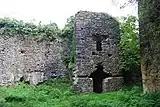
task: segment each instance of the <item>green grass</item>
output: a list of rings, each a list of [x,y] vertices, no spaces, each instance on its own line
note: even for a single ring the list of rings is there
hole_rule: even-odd
[[[73,93],[71,89],[71,84],[65,79],[55,79],[46,82],[42,84],[36,86],[23,83],[24,82],[15,84],[17,85],[11,86],[1,86],[0,89],[0,107],[160,107],[160,93],[144,94],[142,92],[142,88],[139,86],[131,86],[125,87],[122,89],[118,91],[110,92],[101,94],[89,93]]]

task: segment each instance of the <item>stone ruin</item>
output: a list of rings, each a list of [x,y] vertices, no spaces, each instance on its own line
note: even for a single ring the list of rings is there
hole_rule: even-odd
[[[12,84],[15,82],[20,81],[24,81],[29,82],[33,84],[37,84],[46,80],[53,77],[62,76],[66,74],[67,70],[63,62],[61,56],[62,51],[63,53],[63,49],[60,41],[56,40],[52,42],[43,40],[39,42],[35,40],[37,38],[33,37],[26,37],[21,40],[18,36],[10,37],[12,36],[7,36],[5,37],[1,37],[0,40],[0,85],[5,85]]]
[[[83,11],[81,11],[76,14],[76,24],[75,28],[76,36],[76,59],[75,68],[73,72],[74,80],[73,86],[73,90],[79,92],[95,92],[99,93],[107,91],[115,90],[122,86],[123,82],[123,78],[119,70],[119,58],[118,53],[119,33],[119,25],[117,21],[106,13],[98,13]],[[17,37],[19,36],[5,36],[1,35],[0,42],[0,85],[6,85],[14,83],[18,81],[26,81],[35,84],[42,82],[50,78],[59,76],[63,76],[67,74],[67,70],[62,60],[62,52],[65,50],[60,41],[56,40],[52,42],[44,40],[40,42],[36,41],[34,37],[26,37],[22,40]]]
[[[120,34],[119,25],[117,21],[112,17],[105,13],[98,13],[85,11],[81,11],[76,14],[75,28],[76,32],[76,59],[75,68],[73,72],[74,80],[73,86],[73,90],[77,92],[94,92],[99,93],[107,91],[115,90],[121,87],[123,83],[123,78],[120,72],[119,71],[119,63],[118,46]]]

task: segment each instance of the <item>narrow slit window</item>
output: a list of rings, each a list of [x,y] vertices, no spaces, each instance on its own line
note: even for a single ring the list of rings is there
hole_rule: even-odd
[[[97,41],[96,43],[96,47],[97,51],[102,51],[102,42],[101,41]]]

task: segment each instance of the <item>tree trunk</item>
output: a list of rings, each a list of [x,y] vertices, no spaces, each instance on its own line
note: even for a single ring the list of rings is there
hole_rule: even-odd
[[[153,92],[160,91],[160,0],[139,0],[139,18],[140,34],[141,58],[141,68],[142,74],[143,86],[144,92]]]

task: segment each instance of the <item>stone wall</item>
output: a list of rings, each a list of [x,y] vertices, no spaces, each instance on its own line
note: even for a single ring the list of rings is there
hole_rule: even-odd
[[[101,79],[105,79],[106,77],[110,77],[114,76],[121,77],[121,75],[119,71],[119,63],[118,46],[117,46],[119,42],[119,25],[117,21],[106,13],[98,13],[85,11],[81,11],[76,14],[76,21],[75,25],[76,35],[76,60],[75,69],[73,73],[74,75],[74,83],[73,88],[75,91],[86,92],[90,92],[94,91],[94,79],[92,78]],[[97,72],[100,72],[96,74],[93,74]],[[96,75],[100,75],[97,78]],[[117,84],[115,84],[115,87],[117,87]],[[102,91],[106,91],[104,88]],[[121,84],[123,83],[121,80]]]
[[[40,41],[41,42],[36,41],[34,37],[28,37],[21,39],[17,37],[11,37],[7,36],[2,38],[0,38],[0,84],[2,85],[6,84],[13,83],[22,79],[25,81],[29,81],[30,83],[37,84],[44,81],[45,80],[55,76],[66,75],[67,71],[62,61],[61,56],[61,52],[64,50],[62,49],[60,41],[56,40],[54,42],[44,41],[46,40]]]
[[[117,90],[121,88],[123,85],[124,84],[122,84],[124,80],[123,81],[123,77],[109,77],[105,79],[104,78],[103,85],[103,90],[104,92],[109,91]]]

